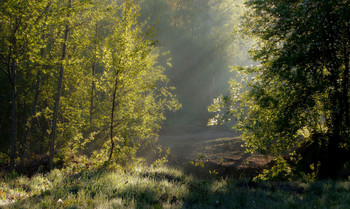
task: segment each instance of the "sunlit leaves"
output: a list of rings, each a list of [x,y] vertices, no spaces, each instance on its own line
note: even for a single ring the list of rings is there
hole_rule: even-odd
[[[35,154],[42,154],[47,152],[48,138],[51,132],[53,110],[57,86],[58,74],[61,64],[64,68],[62,93],[58,112],[56,148],[63,151],[67,158],[80,152],[87,146],[94,145],[89,151],[96,149],[100,151],[100,156],[107,153],[109,148],[108,141],[104,144],[108,135],[108,125],[110,120],[112,87],[117,79],[117,104],[115,122],[115,128],[118,156],[131,157],[143,144],[152,143],[157,139],[157,132],[161,126],[161,122],[165,119],[164,112],[168,110],[176,110],[180,106],[172,92],[173,88],[167,85],[168,80],[164,73],[165,69],[159,65],[160,50],[156,48],[155,41],[151,39],[152,31],[144,29],[145,23],[139,23],[137,19],[140,13],[140,8],[131,0],[120,1],[98,0],[73,0],[71,9],[67,7],[67,1],[51,1],[37,0],[23,1],[9,0],[0,5],[0,42],[2,46],[0,50],[0,67],[5,73],[1,72],[1,81],[6,81],[9,77],[5,74],[14,59],[18,64],[18,108],[21,114],[19,123],[20,127],[19,135],[22,140],[27,139],[26,132],[32,125],[33,130],[27,142],[32,146],[25,148],[22,142],[16,143],[22,146],[22,150],[26,149]],[[1,118],[8,117],[9,103],[5,94],[8,90],[10,83],[5,83],[1,93]],[[65,59],[61,59],[63,44],[67,46]],[[69,30],[69,35],[67,40],[62,37],[67,25]],[[29,108],[33,106],[35,111],[31,114]],[[6,151],[7,147],[3,146],[2,151]]]
[[[258,38],[258,45],[252,52],[253,59],[261,63],[260,67],[235,69],[244,74],[231,82],[231,92],[229,96],[220,98],[229,98],[224,102],[214,103],[212,107],[213,111],[221,110],[218,119],[233,116],[237,122],[235,128],[243,132],[243,137],[249,147],[260,152],[279,155],[292,152],[295,148],[306,141],[310,140],[310,136],[319,134],[329,137],[330,142],[324,142],[339,146],[341,140],[349,142],[349,115],[349,29],[349,15],[347,11],[350,4],[346,1],[299,1],[251,0],[246,2],[249,7],[246,17],[246,24],[245,31]],[[335,155],[336,147],[331,151],[324,147],[324,152],[331,156]],[[348,153],[345,148],[341,152]],[[299,135],[304,132],[304,138]]]
[[[177,101],[170,91],[172,90],[167,86],[167,79],[164,73],[164,68],[158,65],[159,50],[150,44],[151,41],[143,34],[142,29],[137,20],[139,13],[139,8],[131,1],[125,1],[122,5],[119,12],[114,17],[110,17],[106,21],[110,22],[112,27],[112,33],[107,36],[104,43],[101,56],[104,70],[101,76],[102,82],[97,82],[97,90],[99,94],[104,95],[105,99],[100,101],[100,105],[96,109],[96,114],[102,116],[108,120],[101,120],[105,128],[109,120],[113,119],[112,123],[113,135],[112,139],[116,144],[114,152],[115,161],[126,160],[129,159],[119,159],[129,155],[134,155],[136,150],[153,142],[157,139],[157,132],[160,128],[161,123],[165,118],[164,114],[166,110],[175,110],[179,108]],[[104,153],[111,148],[111,142],[107,140],[103,146]],[[111,111],[113,111],[113,118],[111,118]],[[114,99],[114,91],[117,96]],[[111,102],[115,99],[115,103]]]

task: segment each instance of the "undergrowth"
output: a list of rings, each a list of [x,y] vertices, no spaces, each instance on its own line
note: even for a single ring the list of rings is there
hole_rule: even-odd
[[[121,170],[113,171],[100,170],[94,171],[82,171],[78,173],[68,173],[62,170],[54,170],[46,174],[36,174],[30,178],[22,176],[8,175],[2,175],[0,183],[0,207],[5,208],[132,208],[280,208],[350,208],[350,181],[291,182],[273,182],[259,181],[255,182],[245,178],[235,179],[226,178],[226,179],[216,177],[203,179],[188,175],[177,169],[165,167],[154,168],[146,167],[125,171]]]

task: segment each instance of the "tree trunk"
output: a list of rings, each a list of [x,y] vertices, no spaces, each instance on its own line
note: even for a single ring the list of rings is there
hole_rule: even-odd
[[[29,120],[29,125],[28,129],[26,133],[25,142],[24,140],[25,147],[25,151],[24,149],[23,154],[22,158],[25,159],[30,150],[30,143],[32,130],[33,122],[33,118],[35,117],[36,113],[36,108],[39,95],[40,84],[41,80],[41,70],[39,69],[37,73],[37,79],[35,87],[35,92],[34,99],[32,105],[31,114]]]
[[[59,82],[57,91],[57,95],[55,103],[55,107],[54,112],[52,126],[52,135],[50,145],[50,170],[54,169],[53,168],[53,164],[54,146],[55,137],[57,118],[58,114],[59,104],[61,93],[63,80],[64,70],[63,61],[65,60],[67,47],[69,28],[69,23],[67,23],[65,28],[64,35],[64,41],[62,47],[62,53],[60,70],[59,77]],[[71,6],[72,4],[72,0],[68,0],[68,6],[67,19],[69,19]]]
[[[115,144],[113,138],[114,133],[113,132],[114,122],[114,118],[115,106],[116,94],[118,82],[118,78],[116,78],[116,82],[115,82],[113,95],[112,102],[111,119],[110,129],[110,133],[111,147],[110,154],[107,162],[110,162],[111,159],[113,154]]]
[[[15,22],[15,27],[12,35],[11,45],[8,58],[8,74],[12,89],[12,105],[11,109],[12,115],[12,135],[11,144],[10,165],[10,172],[13,172],[15,169],[15,156],[16,152],[17,132],[17,87],[16,80],[17,68],[18,64],[16,60],[15,59],[15,47],[17,43],[16,34],[17,34],[20,23],[20,17],[17,16]]]
[[[43,68],[43,66],[40,66],[40,67],[37,71],[37,76],[35,88],[35,92],[34,99],[32,105],[31,114],[29,118],[29,126],[26,133],[25,140],[24,145],[25,143],[25,149],[23,152],[23,157],[21,158],[25,159],[27,155],[30,151],[31,147],[31,137],[33,125],[33,119],[35,116],[37,111],[36,110],[37,103],[40,91],[41,79],[41,75],[42,71],[40,68]],[[44,48],[41,48],[40,51],[40,56],[43,60],[44,56]],[[46,5],[46,13],[49,9],[51,5],[51,2],[49,2],[47,6]],[[41,37],[41,38],[44,43],[45,39],[45,35],[44,33]],[[44,27],[46,24],[46,18],[45,19]]]
[[[5,109],[3,114],[2,117],[0,124],[0,129],[1,129],[3,125],[6,118],[8,111],[7,113],[7,108],[7,107],[3,109]]]
[[[344,114],[345,126],[347,134],[349,134],[350,124],[350,115],[349,110],[350,112],[349,95],[349,75],[350,71],[349,66],[349,54],[348,54],[346,49],[345,48],[344,58],[344,62],[345,66],[343,82],[342,90],[343,96],[342,94],[344,105]]]
[[[10,172],[13,172],[15,168],[15,154],[16,150],[17,132],[17,98],[16,79],[16,72],[17,64],[14,59],[13,61],[12,59],[11,70],[11,74],[12,94],[12,134],[11,147],[10,166]]]
[[[344,125],[344,116],[343,118],[344,111],[342,94],[340,86],[337,82],[338,78],[337,76],[334,80],[335,90],[330,96],[331,102],[331,124],[328,125],[329,132],[328,137],[328,142],[322,142],[326,144],[326,148],[322,160],[319,174],[321,179],[329,178],[336,179],[344,163],[344,150],[340,146],[340,145],[344,139],[343,133]]]
[[[94,102],[94,98],[95,84],[94,80],[95,74],[95,65],[97,64],[93,63],[92,68],[92,76],[91,91],[90,106],[90,124],[92,127],[93,116]]]

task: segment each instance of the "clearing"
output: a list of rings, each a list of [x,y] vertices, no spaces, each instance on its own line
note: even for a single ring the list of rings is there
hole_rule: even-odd
[[[188,171],[192,166],[188,166],[190,165],[189,161],[202,162],[205,164],[206,170],[211,171],[215,170],[221,176],[230,175],[238,170],[243,171],[248,169],[250,174],[253,174],[259,171],[274,158],[273,157],[255,154],[246,153],[243,145],[243,141],[239,138],[239,134],[235,134],[233,131],[205,128],[207,129],[192,129],[191,131],[179,132],[174,131],[161,133],[159,139],[159,143],[163,146],[170,148],[169,165],[180,167],[185,167]]]

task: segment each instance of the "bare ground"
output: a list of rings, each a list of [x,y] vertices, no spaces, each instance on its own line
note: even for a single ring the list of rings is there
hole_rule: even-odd
[[[169,158],[169,164],[180,167],[184,167],[192,173],[203,173],[208,172],[212,173],[215,169],[216,173],[221,176],[233,175],[239,173],[249,173],[249,175],[255,175],[261,171],[265,165],[266,165],[274,158],[262,155],[246,153],[243,145],[243,141],[239,138],[239,134],[236,134],[231,131],[225,131],[213,129],[204,129],[191,132],[181,133],[182,132],[161,133],[159,139],[159,143],[164,146],[170,148],[171,154]],[[190,165],[189,161],[199,162],[203,162],[205,165],[201,172],[199,168],[193,171],[193,166]]]

